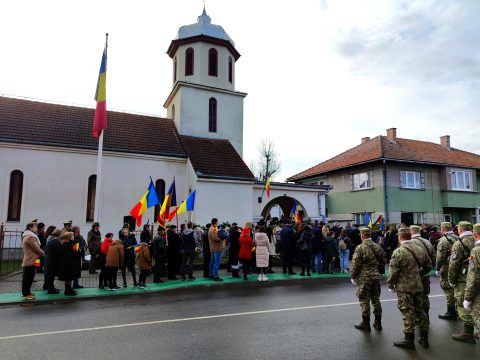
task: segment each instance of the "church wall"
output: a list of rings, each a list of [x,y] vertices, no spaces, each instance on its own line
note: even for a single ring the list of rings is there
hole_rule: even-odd
[[[97,156],[95,151],[63,149],[59,148],[48,150],[37,147],[25,148],[27,145],[7,145],[7,147],[0,146],[0,218],[10,230],[23,229],[28,221],[37,218],[48,225],[61,226],[62,221],[72,219],[74,224],[81,227],[84,236],[91,227],[91,223],[86,223],[87,185],[89,176],[96,173]],[[102,234],[109,232],[116,234],[123,224],[123,217],[128,215],[131,208],[137,203],[148,188],[149,176],[154,180],[165,179],[166,191],[175,175],[177,190],[177,200],[182,201],[185,197],[185,167],[186,159],[176,158],[165,158],[128,154],[106,153],[103,159],[102,208],[100,221]],[[6,222],[8,205],[9,180],[11,171],[16,169],[21,170],[24,176],[21,222]],[[144,216],[144,224],[149,219],[153,221],[154,208],[150,208]]]
[[[221,93],[195,88],[184,87],[177,93],[176,97],[182,96],[180,119],[180,133],[186,135],[203,137],[217,139],[228,139],[240,155],[243,156],[243,97]],[[209,116],[209,98],[214,97],[217,101],[217,132],[209,132],[208,122]]]

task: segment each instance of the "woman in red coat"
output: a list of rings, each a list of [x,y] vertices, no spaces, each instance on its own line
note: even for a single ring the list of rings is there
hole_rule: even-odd
[[[251,265],[252,257],[252,248],[254,247],[254,243],[251,234],[251,229],[247,226],[243,228],[243,229],[239,239],[240,250],[239,253],[239,259],[242,264],[243,272],[243,276],[244,280],[248,280],[247,274],[248,274]]]

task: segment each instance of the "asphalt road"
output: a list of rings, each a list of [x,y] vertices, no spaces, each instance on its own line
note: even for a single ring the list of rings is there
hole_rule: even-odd
[[[461,324],[440,320],[436,315],[445,311],[444,298],[436,277],[432,279],[430,350],[423,349],[418,344],[416,351],[394,348],[392,341],[402,336],[402,322],[395,298],[382,287],[382,304],[384,312],[384,330],[380,333],[374,330],[369,334],[354,329],[353,324],[361,318],[354,288],[347,279],[337,278],[267,283],[250,282],[217,287],[184,288],[156,294],[42,305],[34,305],[0,308],[0,360],[21,359],[216,359],[480,359],[480,345],[466,344],[453,341],[449,334],[461,328]]]

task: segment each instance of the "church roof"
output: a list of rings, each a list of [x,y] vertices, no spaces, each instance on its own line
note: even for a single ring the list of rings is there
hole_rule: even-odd
[[[179,28],[176,39],[177,40],[189,38],[201,35],[203,35],[218,39],[228,41],[235,48],[235,44],[222,27],[218,25],[211,24],[211,18],[207,14],[205,8],[202,13],[197,19],[197,23],[192,24],[183,26]]]
[[[253,175],[228,140],[215,140],[180,135],[173,120],[154,116],[150,116],[112,111],[108,111],[108,127],[105,132],[104,145],[104,150],[123,153],[132,153],[185,158],[189,157],[198,176],[206,176],[222,178],[243,178],[253,179]],[[97,141],[92,135],[94,114],[95,110],[90,108],[57,104],[0,96],[0,141],[14,143],[97,150],[98,145]]]

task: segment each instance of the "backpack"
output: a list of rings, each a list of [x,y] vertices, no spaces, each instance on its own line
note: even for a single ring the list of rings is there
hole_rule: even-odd
[[[338,246],[341,251],[347,250],[346,249],[347,247],[344,240],[342,239],[340,239],[338,243]]]

